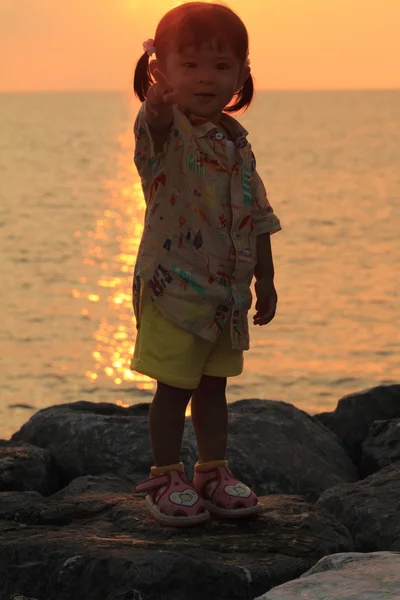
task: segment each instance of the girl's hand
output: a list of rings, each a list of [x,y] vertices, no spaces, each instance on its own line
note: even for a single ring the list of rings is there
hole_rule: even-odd
[[[275,317],[277,302],[277,293],[273,282],[270,278],[266,279],[261,278],[261,279],[256,280],[255,287],[256,295],[257,299],[255,309],[256,307],[256,313],[253,318],[255,325],[264,325],[270,322]]]
[[[164,74],[158,69],[154,69],[153,75],[156,81],[150,88],[147,95],[146,107],[151,116],[158,117],[163,111],[164,107],[171,106],[177,102],[177,94],[169,83]]]

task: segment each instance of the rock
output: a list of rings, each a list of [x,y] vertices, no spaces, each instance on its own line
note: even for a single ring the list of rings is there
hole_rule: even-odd
[[[345,396],[338,403],[335,411],[328,413],[322,413],[315,415],[316,419],[334,432],[345,448],[356,466],[360,466],[362,454],[362,443],[367,436],[370,427],[374,421],[400,418],[400,384],[378,386],[369,390]]]
[[[0,532],[2,527],[10,528],[10,523],[14,524],[19,523],[22,527],[26,527],[26,523],[34,524],[40,522],[40,513],[46,505],[45,500],[38,492],[2,492],[0,495]]]
[[[13,440],[29,440],[33,444],[49,450],[59,471],[62,486],[66,485],[72,480],[81,476],[111,474],[131,482],[136,482],[148,476],[152,459],[147,420],[148,406],[144,411],[143,406],[123,408],[113,404],[103,403],[78,402],[51,407],[37,412],[17,433],[12,436]],[[190,455],[190,449],[185,453]],[[193,447],[193,457],[195,452]]]
[[[387,551],[400,551],[400,460],[365,479],[357,483],[340,485],[324,492],[318,501],[316,505],[327,510],[346,526],[353,538],[355,550],[362,552]]]
[[[357,480],[356,469],[335,437],[327,428],[304,412],[287,403],[262,400],[245,400],[229,405],[230,433],[229,437],[228,458],[236,476],[253,487],[258,494],[279,493],[304,495],[309,501],[315,501],[322,491],[339,483]],[[143,407],[124,408],[109,404],[78,403],[56,406],[38,412],[13,436],[12,440],[29,442],[50,451],[58,468],[63,486],[79,476],[111,474],[132,483],[148,477],[152,459],[148,430],[147,410]],[[193,466],[197,459],[197,448],[191,419],[187,418],[181,456],[187,467],[186,473],[190,481],[193,473]]]
[[[18,594],[10,597],[10,600],[36,600],[32,598],[26,598],[28,597],[24,596]]]
[[[52,469],[51,456],[48,451],[30,444],[21,442],[0,440],[0,492],[5,491],[28,491],[35,490],[44,495],[48,495],[54,492],[59,486],[56,474]]]
[[[400,461],[400,419],[394,419],[383,421],[375,421],[371,426],[368,434],[362,445],[362,456],[360,469],[362,476],[366,476],[375,472],[397,461]]]
[[[283,402],[263,400],[242,400],[230,405],[228,459],[234,470],[236,476],[244,480],[261,494],[297,494],[305,496],[309,501],[316,501],[322,491],[342,482],[351,482],[358,479],[356,469],[333,434],[311,416],[290,404]]]
[[[66,496],[82,494],[82,493],[89,492],[93,493],[98,491],[102,492],[123,493],[128,493],[132,492],[132,483],[113,475],[109,475],[93,476],[89,475],[79,477],[71,481],[68,485],[57,492],[53,497],[59,499]]]
[[[256,600],[298,600],[303,597],[312,600],[355,600],[394,600],[400,597],[400,555],[388,552],[370,553],[371,554],[344,553],[322,558],[312,569],[305,573],[298,579],[275,588]]]
[[[264,509],[256,520],[232,522],[212,520],[200,527],[183,529],[161,527],[148,515],[142,498],[122,492],[101,492],[99,480],[93,489],[78,494],[72,484],[64,493],[45,498],[34,492],[0,492],[0,562],[1,600],[19,594],[44,600],[204,600],[211,597],[220,600],[240,600],[254,597],[273,587],[302,574],[324,555],[354,550],[349,532],[329,514],[304,502],[302,498],[276,495],[260,499]]]

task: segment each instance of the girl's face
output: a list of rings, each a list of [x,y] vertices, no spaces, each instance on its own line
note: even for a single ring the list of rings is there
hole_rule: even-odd
[[[218,122],[222,111],[230,102],[236,91],[240,89],[249,75],[250,68],[244,65],[227,46],[221,52],[212,46],[205,45],[198,49],[190,48],[181,53],[171,49],[164,60],[152,62],[152,68],[158,68],[163,72],[171,86],[177,94],[179,106],[194,115],[206,118],[212,122]]]

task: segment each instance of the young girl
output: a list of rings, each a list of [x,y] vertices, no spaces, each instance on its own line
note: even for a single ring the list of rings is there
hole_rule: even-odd
[[[150,434],[154,459],[149,479],[134,486],[134,492],[147,493],[146,503],[153,516],[162,524],[180,526],[202,523],[212,515],[230,519],[250,516],[260,510],[256,493],[232,475],[226,460],[228,418],[225,392],[227,377],[238,376],[243,370],[243,351],[249,349],[248,314],[252,300],[250,284],[255,275],[256,302],[254,324],[265,325],[274,318],[277,302],[270,236],[281,228],[267,197],[264,186],[255,168],[255,160],[245,130],[230,114],[248,107],[254,95],[248,56],[248,36],[245,26],[236,14],[223,5],[191,1],[169,11],[159,23],[154,40],[147,40],[135,71],[134,91],[143,103],[135,124],[135,163],[140,175],[147,208],[143,233],[134,274],[133,296],[138,332],[131,368],[157,380],[157,389],[149,413]],[[192,484],[185,479],[183,463],[179,462],[186,408],[190,400],[199,456]]]

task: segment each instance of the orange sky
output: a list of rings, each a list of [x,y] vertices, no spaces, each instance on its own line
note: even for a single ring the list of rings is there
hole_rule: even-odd
[[[400,0],[232,0],[226,3],[237,11],[247,25],[250,34],[252,67],[258,89],[325,89],[400,88]],[[133,67],[141,52],[141,41],[154,35],[156,24],[165,11],[182,2],[171,0],[69,0],[65,3],[54,0],[0,0],[0,91],[65,90],[126,90],[130,87]]]

